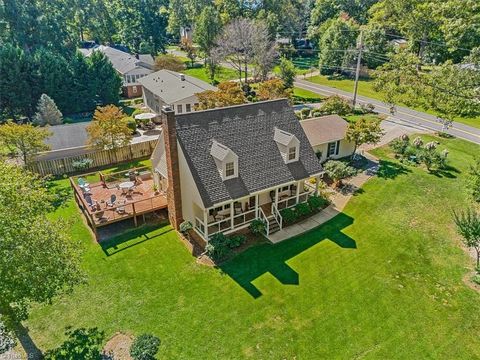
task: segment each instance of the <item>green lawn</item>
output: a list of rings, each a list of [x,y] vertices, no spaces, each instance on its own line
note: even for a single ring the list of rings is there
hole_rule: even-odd
[[[224,67],[220,67],[219,71],[215,79],[220,82],[225,81],[234,80],[238,79],[238,73],[233,69],[228,68]],[[203,66],[198,66],[200,67],[189,68],[183,71],[186,74],[200,79],[204,81],[209,83],[210,80]]]
[[[474,265],[461,248],[451,222],[451,210],[466,204],[466,194],[462,191],[466,168],[480,148],[470,143],[456,139],[438,140],[449,148],[450,171],[431,175],[421,168],[404,167],[389,158],[385,148],[375,152],[384,159],[379,177],[369,181],[342,213],[323,226],[304,235],[274,246],[266,244],[251,248],[217,269],[197,264],[169,226],[137,229],[102,246],[95,244],[72,200],[54,214],[73,220],[72,237],[80,240],[86,251],[83,264],[88,274],[88,283],[77,288],[72,294],[63,296],[50,305],[35,307],[27,324],[32,337],[42,349],[59,345],[65,327],[98,327],[110,336],[118,330],[135,333],[152,332],[162,339],[158,359],[361,359],[471,359],[480,357],[480,294],[465,286],[461,279]],[[69,187],[66,179],[55,182],[58,190]]]
[[[320,75],[315,76],[306,78],[306,80],[319,84],[336,88],[345,91],[353,93],[354,85],[354,81],[350,79],[341,79],[337,80],[335,79],[331,80],[326,76]],[[358,88],[358,92],[360,95],[383,101],[381,93],[377,92],[373,89],[373,82],[370,80],[363,80],[359,82]],[[473,127],[480,128],[480,117],[458,117],[453,120]],[[433,111],[423,109],[419,107],[414,107],[413,109],[435,115]]]
[[[327,97],[318,94],[311,91],[296,87],[294,87],[293,91],[293,95],[296,101],[298,101],[306,103],[314,102],[318,102],[326,98]]]

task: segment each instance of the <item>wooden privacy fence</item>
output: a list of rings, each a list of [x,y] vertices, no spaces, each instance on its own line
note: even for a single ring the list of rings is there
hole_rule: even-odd
[[[151,155],[156,145],[157,140],[151,140],[149,141],[132,144],[128,146],[119,148],[115,150],[102,150],[85,154],[54,159],[42,160],[40,156],[37,160],[32,161],[27,167],[32,171],[38,173],[43,176],[50,175],[61,175],[105,166],[134,160],[146,157]],[[74,168],[73,163],[87,158],[91,159],[94,162],[86,169],[82,169]]]

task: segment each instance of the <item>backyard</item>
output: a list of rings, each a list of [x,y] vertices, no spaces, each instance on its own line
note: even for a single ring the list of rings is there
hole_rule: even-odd
[[[451,210],[467,204],[464,186],[465,171],[480,147],[458,139],[436,139],[449,149],[449,170],[432,174],[421,168],[406,167],[391,159],[388,149],[379,149],[374,152],[383,159],[379,176],[367,182],[342,213],[321,227],[277,245],[264,244],[253,247],[216,269],[198,264],[168,225],[137,228],[100,245],[94,242],[73,200],[67,179],[55,181],[51,190],[70,196],[52,215],[72,219],[72,237],[80,241],[85,250],[84,263],[89,283],[76,288],[73,293],[56,299],[52,305],[36,306],[27,322],[31,336],[39,347],[45,350],[56,346],[62,341],[65,327],[97,327],[109,336],[118,331],[132,333],[151,332],[161,338],[159,359],[265,359],[362,358],[415,359],[424,358],[469,359],[480,357],[480,295],[461,281],[474,265],[460,246],[451,221]]]

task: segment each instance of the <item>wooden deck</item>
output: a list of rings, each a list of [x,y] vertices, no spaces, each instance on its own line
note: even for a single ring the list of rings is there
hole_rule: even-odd
[[[136,226],[138,216],[158,210],[167,208],[167,201],[165,193],[156,194],[153,188],[154,182],[152,177],[143,180],[142,181],[139,177],[132,193],[127,193],[116,187],[122,180],[111,182],[98,182],[89,184],[90,191],[89,195],[85,194],[83,190],[79,187],[76,178],[71,178],[71,184],[75,191],[75,196],[76,200],[94,231],[99,227],[107,225],[133,217]],[[112,194],[116,199],[112,206],[108,204],[112,198]],[[90,206],[87,201],[87,197],[90,197],[92,202],[95,206]]]

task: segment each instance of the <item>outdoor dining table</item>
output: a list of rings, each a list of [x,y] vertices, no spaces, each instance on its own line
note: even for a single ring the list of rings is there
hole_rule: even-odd
[[[135,185],[135,183],[131,181],[127,181],[119,184],[119,188],[123,191],[132,189]]]

